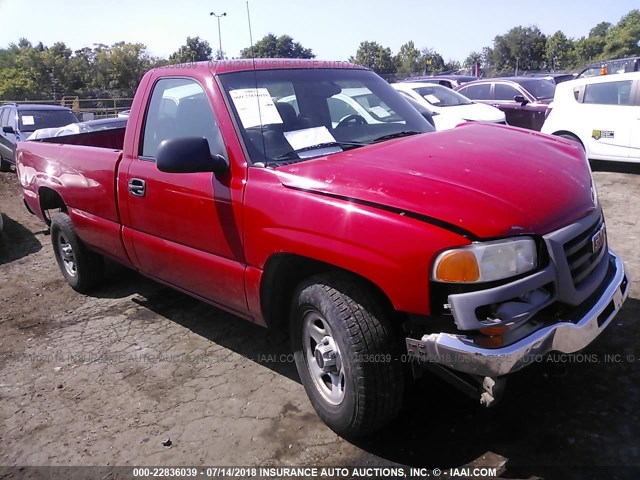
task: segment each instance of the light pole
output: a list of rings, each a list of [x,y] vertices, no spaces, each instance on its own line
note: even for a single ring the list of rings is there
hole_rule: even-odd
[[[219,40],[219,49],[218,54],[216,59],[221,61],[222,54],[221,39],[220,18],[226,16],[226,12],[219,15],[214,12],[210,12],[210,16],[215,16],[217,19],[218,26]]]

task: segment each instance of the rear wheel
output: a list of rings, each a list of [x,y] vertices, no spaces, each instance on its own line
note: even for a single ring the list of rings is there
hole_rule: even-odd
[[[2,156],[0,156],[0,172],[9,172],[11,169],[11,163],[10,163],[2,158]]]
[[[87,249],[78,236],[69,216],[64,213],[57,213],[51,217],[51,238],[56,260],[63,275],[71,287],[78,292],[85,293],[99,284],[103,277],[104,269],[104,261],[102,256]]]
[[[315,410],[325,423],[337,433],[347,436],[359,436],[380,428],[396,416],[402,406],[404,383],[404,374],[398,358],[398,340],[385,317],[386,310],[363,281],[339,273],[317,275],[302,283],[296,291],[291,314],[291,335],[297,369],[308,396]]]

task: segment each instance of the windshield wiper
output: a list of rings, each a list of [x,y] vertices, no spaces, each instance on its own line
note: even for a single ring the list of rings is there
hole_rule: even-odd
[[[296,156],[301,153],[318,149],[328,148],[333,147],[349,147],[353,148],[360,147],[368,145],[368,143],[360,142],[338,141],[333,142],[326,142],[305,147],[289,151],[275,158],[277,160],[287,159]]]
[[[373,143],[408,136],[420,134],[425,132],[414,131],[412,130],[408,130],[406,131],[402,131],[378,137],[373,140]]]

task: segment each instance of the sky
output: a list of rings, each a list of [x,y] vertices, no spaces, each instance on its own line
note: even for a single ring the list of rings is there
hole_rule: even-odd
[[[354,55],[361,41],[375,41],[396,53],[404,42],[413,40],[417,48],[433,48],[446,59],[463,61],[469,53],[492,45],[493,38],[515,26],[537,26],[548,36],[561,29],[569,37],[586,36],[591,28],[602,21],[616,23],[633,8],[639,8],[638,0],[445,0],[397,0],[393,2],[378,0],[329,0],[319,1],[297,0],[249,0],[249,6],[254,43],[268,33],[287,34],[307,48],[311,48],[319,60],[345,60]],[[152,56],[167,57],[185,43],[187,36],[198,36],[208,41],[214,52],[218,49],[218,28],[216,18],[209,15],[211,11],[228,14],[220,20],[223,50],[229,58],[236,57],[250,42],[246,0],[63,0],[0,0],[0,47],[5,48],[23,36],[35,44],[41,40],[46,46],[60,40],[73,50],[99,43],[110,45],[119,41],[144,43]]]

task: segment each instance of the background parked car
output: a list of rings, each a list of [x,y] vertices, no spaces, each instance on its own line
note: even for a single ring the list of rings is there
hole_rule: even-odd
[[[122,128],[126,127],[128,118],[124,117],[119,118],[110,118],[74,123],[56,128],[49,128],[39,129],[33,132],[26,140],[31,140],[77,134],[97,131],[118,128]]]
[[[419,76],[409,77],[403,81],[415,82],[416,81],[435,83],[442,85],[451,89],[455,88],[461,85],[478,79],[478,77],[466,75],[444,74],[428,76]]]
[[[598,76],[605,74],[636,72],[640,70],[640,57],[629,57],[631,58],[626,58],[597,62],[593,63],[584,68],[582,71],[577,74],[576,78],[584,78]]]
[[[72,123],[78,122],[78,118],[69,108],[52,105],[28,104],[5,104],[0,107],[0,171],[8,171],[11,164],[15,164],[14,153],[17,142],[26,140],[29,135],[37,129],[58,127]]]
[[[467,83],[455,89],[457,91],[475,102],[488,104],[498,108],[505,113],[506,122],[510,125],[539,131],[543,125],[548,105],[553,98],[556,86],[554,82],[545,79],[526,77],[505,77],[503,78],[483,79]]]
[[[542,128],[541,132],[557,135],[579,142],[584,148],[589,159],[640,162],[640,72],[583,78],[558,85],[553,102],[550,107],[550,112]]]
[[[575,79],[575,75],[570,73],[562,73],[540,72],[530,73],[524,76],[534,78],[539,78],[551,81],[556,84]]]
[[[453,90],[438,84],[422,82],[401,82],[392,84],[392,87],[398,91],[404,96],[410,97],[425,107],[438,114],[435,120],[437,129],[441,130],[437,125],[445,117],[453,117],[457,120],[462,120],[448,127],[452,128],[465,121],[481,121],[505,124],[505,114],[495,107],[474,102]]]
[[[413,108],[414,108],[437,130],[435,122],[434,117],[439,116],[433,112],[429,109],[410,97],[402,97],[410,103]]]

